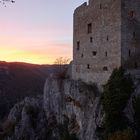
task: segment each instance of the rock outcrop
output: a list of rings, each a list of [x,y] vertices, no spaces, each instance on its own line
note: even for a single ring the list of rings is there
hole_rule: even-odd
[[[26,98],[21,102],[15,105],[12,109],[8,117],[8,121],[3,125],[3,128],[0,133],[0,137],[4,140],[64,140],[67,138],[64,136],[74,136],[75,139],[69,139],[72,140],[88,140],[99,140],[100,136],[103,131],[103,120],[105,115],[102,108],[101,101],[101,94],[97,88],[94,84],[86,84],[81,81],[75,81],[70,79],[50,78],[46,80],[44,91],[44,96],[35,98]],[[138,94],[140,90],[139,82],[136,82],[136,89],[128,103],[127,107],[124,111],[130,122],[134,123],[134,119],[133,100]]]
[[[43,98],[41,97],[37,97],[39,98],[26,98],[21,102],[15,105],[11,111],[6,122],[3,127],[3,132],[1,132],[1,137],[2,137],[7,140],[32,140],[45,139],[45,138],[47,134],[47,123],[45,115],[43,109]],[[9,131],[9,127],[10,129],[12,124],[14,128]],[[6,137],[6,138],[3,137],[7,136]]]
[[[55,116],[57,121],[57,123],[63,124],[67,118],[68,122],[68,128],[70,133],[74,133],[78,136],[80,140],[94,140],[98,139],[96,133],[97,129],[100,129],[102,122],[103,115],[100,103],[100,95],[98,90],[94,84],[92,85],[88,85],[80,81],[67,80],[55,79],[48,79],[46,82],[44,92],[44,108],[47,118],[50,118],[51,116]]]
[[[103,114],[100,102],[100,94],[98,90],[94,84],[88,85],[80,81],[75,81],[68,79],[50,78],[46,80],[44,91],[44,97],[30,98],[26,98],[21,102],[17,104],[12,108],[10,113],[8,117],[8,121],[5,123],[2,131],[0,135],[5,140],[61,140],[61,135],[66,132],[61,132],[61,126],[69,132],[69,136],[77,136],[79,140],[98,140],[97,131],[101,129]]]

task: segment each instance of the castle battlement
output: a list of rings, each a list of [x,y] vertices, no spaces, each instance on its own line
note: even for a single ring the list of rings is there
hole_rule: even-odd
[[[117,68],[121,66],[130,69],[138,69],[140,66],[140,7],[140,0],[89,0],[89,3],[84,3],[75,10],[74,15],[74,20],[73,51],[73,57],[72,74],[72,78],[76,80],[79,79],[83,80],[85,82],[92,82],[96,83],[100,85],[105,83],[108,79],[112,73],[113,69]]]

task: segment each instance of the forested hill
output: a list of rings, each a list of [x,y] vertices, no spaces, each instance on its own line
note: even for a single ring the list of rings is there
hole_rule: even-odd
[[[24,97],[29,96],[35,96],[41,94],[43,94],[43,91],[44,83],[46,79],[50,73],[55,71],[56,70],[56,66],[52,65],[39,65],[24,63],[14,62],[10,63],[2,61],[0,61],[0,118],[4,118],[2,117],[9,113],[9,109],[17,102],[23,99]]]

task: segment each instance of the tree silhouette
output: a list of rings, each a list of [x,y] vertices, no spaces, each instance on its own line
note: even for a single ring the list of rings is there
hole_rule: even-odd
[[[58,65],[62,66],[60,65],[65,65],[69,63],[70,62],[70,58],[66,58],[60,57],[56,59],[54,63],[54,64]]]
[[[14,3],[16,1],[14,0],[0,0],[1,3],[5,4],[5,2],[10,2]]]
[[[60,78],[65,78],[68,67],[68,65],[70,62],[70,58],[69,58],[60,57],[56,59],[54,63],[54,64],[58,66],[56,72],[57,76]]]
[[[6,4],[7,2],[14,3],[15,3],[15,0],[0,0],[0,4],[3,4],[6,8]]]

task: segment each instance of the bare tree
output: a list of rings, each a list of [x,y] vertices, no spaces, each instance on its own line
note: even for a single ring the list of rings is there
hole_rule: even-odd
[[[60,57],[56,59],[54,63],[54,64],[58,66],[56,72],[58,77],[63,78],[65,77],[68,67],[68,65],[70,62],[70,58],[65,58],[67,57],[63,58],[65,57]]]
[[[6,4],[7,2],[14,3],[15,3],[15,0],[0,0],[0,4],[3,4],[6,8]]]
[[[56,59],[54,63],[54,64],[59,65],[65,65],[69,63],[70,62],[70,58],[68,58],[64,57],[66,58],[60,57]]]
[[[0,0],[0,2],[4,4],[6,2],[10,2],[14,3],[16,1],[14,0]]]

